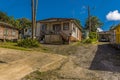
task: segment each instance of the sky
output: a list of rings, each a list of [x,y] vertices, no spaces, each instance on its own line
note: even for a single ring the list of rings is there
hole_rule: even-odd
[[[83,26],[85,25],[85,21],[88,16],[87,7],[90,6],[90,12],[91,16],[96,16],[105,24],[102,27],[103,30],[105,31],[109,30],[110,26],[115,25],[119,23],[120,23],[120,0],[38,0],[37,16],[37,20],[40,20],[48,18],[75,18],[80,20]],[[14,16],[16,19],[25,17],[31,20],[31,0],[0,0],[0,11],[2,11],[6,13],[10,16]]]

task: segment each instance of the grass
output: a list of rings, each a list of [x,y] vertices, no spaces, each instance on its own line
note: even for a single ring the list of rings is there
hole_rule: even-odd
[[[45,45],[39,44],[40,46],[36,48],[26,48],[17,46],[17,43],[9,42],[0,42],[0,47],[3,48],[13,49],[17,50],[30,51],[34,51],[48,53],[55,53],[65,55],[69,55],[75,53],[76,50],[78,46],[85,46],[86,45],[87,47],[87,44],[82,44],[81,42],[77,42],[71,43],[68,45]]]
[[[26,76],[22,79],[20,80],[52,80],[50,79],[55,80],[56,80],[57,77],[55,72],[51,71],[43,72],[36,71],[32,73],[31,74]]]
[[[37,48],[26,48],[17,46],[17,43],[9,42],[0,42],[0,47],[3,48],[13,49],[17,50],[30,51],[35,51],[46,52],[44,53],[48,52],[52,51],[46,47],[45,47],[41,45]]]
[[[14,49],[19,50],[30,51],[30,49],[29,48],[25,48],[17,46],[17,43],[9,42],[0,42],[0,47],[3,48]]]

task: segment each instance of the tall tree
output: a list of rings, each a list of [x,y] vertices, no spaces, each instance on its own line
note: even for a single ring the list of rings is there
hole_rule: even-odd
[[[87,18],[85,25],[86,29],[89,29],[89,23],[91,23],[91,27],[90,25],[91,28],[91,31],[94,32],[96,32],[97,28],[100,28],[103,24],[98,17],[94,16],[89,17],[91,18]]]
[[[6,13],[0,11],[0,21],[9,23],[9,18]]]
[[[26,18],[21,18],[16,20],[20,22],[19,23],[22,29],[24,28],[31,27],[31,25],[32,25],[30,20]]]
[[[31,27],[31,21],[29,19],[25,18],[16,19],[12,16],[9,16],[5,13],[1,11],[0,12],[0,20],[1,22],[5,22],[10,24],[14,26],[14,27],[19,29],[23,29],[27,27]]]

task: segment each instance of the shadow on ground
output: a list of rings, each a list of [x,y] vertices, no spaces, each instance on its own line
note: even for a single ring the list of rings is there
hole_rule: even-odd
[[[109,71],[114,72],[120,72],[120,51],[118,50],[116,50],[113,48],[108,44],[101,44],[99,45],[98,46],[95,57],[94,58],[89,69],[92,70]]]

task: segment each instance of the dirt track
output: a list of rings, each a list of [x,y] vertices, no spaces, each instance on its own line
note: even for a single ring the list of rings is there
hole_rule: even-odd
[[[31,73],[32,72],[37,71],[35,70],[45,71],[57,68],[58,66],[59,68],[59,64],[62,63],[62,62],[66,57],[59,55],[50,54],[49,52],[49,54],[45,53],[47,54],[40,52],[36,52],[24,51],[9,49],[0,48],[0,80],[19,80],[25,76]]]
[[[46,72],[44,73],[36,72],[32,73],[22,80],[28,80],[26,79],[33,80],[120,80],[120,51],[114,49],[107,44],[100,44],[98,45],[89,45],[71,46],[63,45],[59,46],[55,45],[48,45],[45,47],[51,48],[53,53],[55,53],[68,56],[69,58],[67,62],[65,63],[59,68],[55,70]]]

